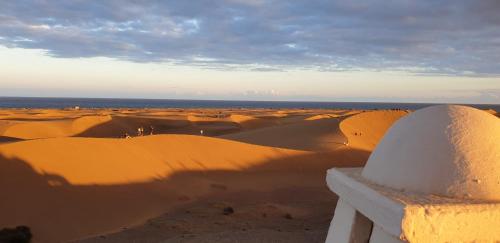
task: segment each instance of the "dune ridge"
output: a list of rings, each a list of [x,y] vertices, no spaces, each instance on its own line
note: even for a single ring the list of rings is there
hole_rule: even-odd
[[[260,146],[215,138],[186,135],[158,135],[126,139],[92,138],[53,138],[32,140],[0,145],[0,189],[11,197],[0,202],[0,225],[11,226],[26,224],[32,228],[37,242],[47,242],[75,240],[86,236],[116,231],[124,226],[139,225],[149,218],[155,217],[177,205],[193,202],[196,198],[213,193],[244,191],[262,192],[291,187],[309,187],[323,183],[321,176],[325,169],[334,165],[345,166],[362,163],[367,158],[365,154],[354,155],[346,151],[325,154]]]
[[[277,231],[275,225],[293,233],[302,241],[318,240],[324,236],[336,198],[324,186],[324,172],[330,167],[362,166],[370,154],[368,150],[345,144],[352,134],[341,132],[342,123],[356,116],[361,111],[349,110],[186,110],[109,109],[103,110],[20,110],[5,113],[0,125],[0,191],[10,196],[0,201],[0,227],[10,227],[23,224],[30,226],[35,234],[34,242],[62,242],[87,238],[89,243],[108,239],[112,242],[121,242],[125,239],[144,239],[144,232],[151,232],[150,239],[159,241],[167,237],[175,241],[181,232],[200,232],[199,239],[216,239],[235,227],[249,227],[235,222],[252,222],[255,233],[270,239],[282,239],[283,235]],[[353,127],[362,126],[364,133],[384,134],[383,128],[390,125],[396,114],[382,116],[383,126],[368,126],[366,118],[359,121]],[[233,218],[219,218],[215,215],[223,209],[213,204],[220,205],[231,205],[237,210]],[[175,221],[173,226],[183,228],[157,228],[150,223],[161,224],[170,220]],[[302,227],[307,224],[314,229],[305,237]],[[145,127],[145,136],[136,137],[138,127]],[[266,213],[269,226],[262,225],[261,213]],[[196,220],[197,214],[188,214],[194,207],[204,220]],[[244,235],[230,235],[236,240],[250,239]],[[202,224],[213,222],[215,228],[205,229]],[[26,140],[5,135],[5,131]],[[150,126],[154,127],[154,135],[149,135]],[[285,214],[292,214],[293,220],[285,218]],[[374,144],[380,137],[372,136]],[[126,132],[133,138],[123,138]],[[107,237],[113,232],[116,237]]]
[[[382,110],[378,111],[372,111],[356,114],[345,119],[339,125],[341,131],[347,138],[350,147],[363,150],[372,151],[385,133],[392,124],[400,118],[409,113],[407,111],[397,110]]]
[[[15,138],[26,139],[32,139],[56,137],[63,137],[72,136],[85,131],[90,128],[109,121],[110,121],[112,116],[106,115],[104,116],[85,116],[74,119],[67,119],[43,121],[10,122],[9,124],[3,124],[3,131],[1,135]]]
[[[294,123],[278,126],[274,126],[237,133],[220,136],[221,138],[255,144],[283,148],[304,150],[311,151],[319,151],[332,150],[344,145],[345,138],[340,133],[338,129],[338,120],[334,118],[322,118],[324,119],[307,120],[303,120]]]
[[[156,135],[126,139],[88,138],[55,138],[34,140],[0,145],[0,153],[9,158],[17,158],[29,162],[38,172],[62,175],[70,184],[114,184],[147,181],[152,179],[165,177],[179,170],[214,170],[218,169],[231,170],[241,170],[278,157],[306,154],[308,152],[273,148],[208,137],[185,135]]]

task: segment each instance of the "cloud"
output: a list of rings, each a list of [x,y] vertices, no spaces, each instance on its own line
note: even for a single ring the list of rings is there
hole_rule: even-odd
[[[311,0],[282,1],[276,0],[229,0],[211,1],[207,0],[177,1],[173,0],[141,1],[126,0],[52,1],[0,1],[0,44],[9,47],[44,49],[50,56],[71,58],[88,57],[107,57],[138,62],[166,62],[175,64],[227,69],[249,66],[254,71],[282,70],[300,68],[328,71],[363,70],[403,70],[416,73],[468,76],[500,75],[500,2],[495,0],[472,1],[464,0],[411,1]]]

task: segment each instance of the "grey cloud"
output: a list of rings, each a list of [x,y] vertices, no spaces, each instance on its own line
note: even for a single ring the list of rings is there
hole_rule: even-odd
[[[246,66],[255,71],[284,70],[292,68],[303,68],[327,71],[339,71],[365,69],[378,70],[403,70],[426,74],[463,75],[500,75],[500,3],[495,0],[472,1],[462,0],[411,1],[311,0],[283,1],[245,0],[147,1],[119,0],[99,1],[36,1],[0,1],[0,45],[11,47],[46,49],[49,55],[60,57],[90,57],[101,56],[140,62],[163,62],[225,69]]]

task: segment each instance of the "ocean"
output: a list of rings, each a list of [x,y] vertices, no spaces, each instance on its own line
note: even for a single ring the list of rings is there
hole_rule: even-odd
[[[219,100],[190,100],[168,99],[126,99],[104,98],[46,98],[24,97],[0,97],[0,108],[53,108],[60,109],[78,106],[82,108],[258,108],[281,109],[288,109],[292,108],[301,109],[408,109],[413,110],[436,104],[426,103],[389,103],[367,102],[308,102],[286,101],[241,101]],[[492,109],[500,111],[500,104],[466,104],[481,109]]]

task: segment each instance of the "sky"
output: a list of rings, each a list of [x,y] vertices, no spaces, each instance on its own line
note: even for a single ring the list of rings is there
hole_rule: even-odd
[[[218,0],[173,1],[99,0],[17,0],[13,1],[0,1],[0,96],[207,99],[250,100],[342,101],[477,103],[500,104],[500,0],[423,0],[419,1],[355,0]]]

